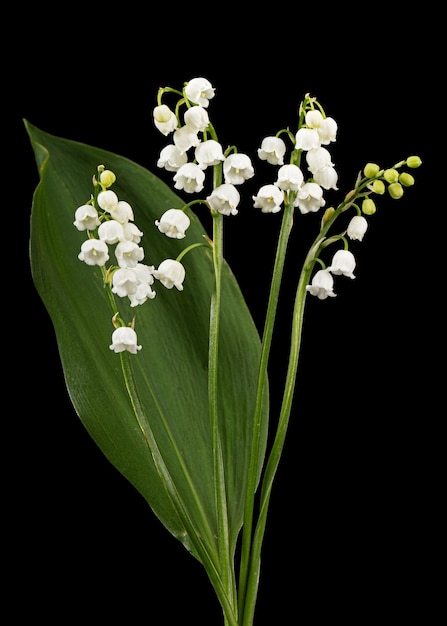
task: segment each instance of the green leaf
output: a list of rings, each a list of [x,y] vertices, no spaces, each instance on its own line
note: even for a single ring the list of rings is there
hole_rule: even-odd
[[[212,258],[208,247],[196,247],[181,260],[187,271],[183,291],[168,290],[159,283],[154,284],[158,295],[141,306],[131,308],[127,299],[117,298],[120,315],[128,322],[136,315],[135,326],[142,349],[135,355],[126,355],[132,364],[139,397],[144,409],[145,422],[154,437],[165,468],[175,487],[174,497],[156,466],[146,433],[139,426],[124,380],[120,357],[109,349],[112,331],[111,312],[99,268],[87,266],[76,258],[86,235],[73,226],[75,209],[88,200],[92,192],[92,177],[101,163],[116,173],[117,180],[113,187],[120,200],[129,202],[134,211],[136,225],[143,231],[144,263],[157,266],[166,258],[175,258],[187,245],[203,241],[206,231],[195,214],[189,210],[191,225],[184,240],[173,240],[162,235],[153,223],[170,207],[180,208],[185,204],[168,186],[150,172],[124,157],[87,145],[50,135],[25,121],[41,178],[33,198],[31,226],[31,266],[34,283],[53,322],[66,383],[73,406],[91,436],[108,459],[138,490],[167,529],[200,560],[179,510],[183,509],[210,554],[217,554],[217,518],[207,388],[208,337],[210,300],[214,282]],[[219,353],[219,424],[225,474],[231,545],[233,553],[242,523],[250,454],[260,346],[258,333],[231,269],[224,263],[222,282],[222,302]],[[260,468],[264,457],[268,416],[268,396],[266,392],[262,426]]]

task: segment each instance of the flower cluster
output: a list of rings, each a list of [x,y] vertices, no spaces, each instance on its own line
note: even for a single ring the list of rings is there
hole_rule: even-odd
[[[89,266],[98,266],[102,269],[105,283],[110,288],[112,293],[122,298],[128,298],[131,308],[140,305],[156,296],[153,286],[155,279],[169,289],[175,286],[178,290],[182,290],[185,273],[184,267],[178,260],[166,259],[156,268],[143,262],[145,254],[143,248],[140,244],[143,234],[134,222],[134,213],[130,203],[119,199],[116,193],[110,188],[116,180],[115,173],[101,165],[98,168],[98,176],[93,178],[94,192],[89,201],[77,208],[75,214],[74,226],[80,231],[85,231],[89,237],[82,243],[78,258]],[[134,328],[134,320],[127,327],[116,312],[112,319],[115,328],[110,348],[116,352],[128,351],[134,353],[142,347],[137,344],[137,338]],[[173,209],[166,212],[156,224],[161,232],[165,232],[170,237],[182,237],[189,224],[189,219],[183,212]],[[110,249],[113,245],[116,264],[104,269],[110,258]]]
[[[330,266],[326,267],[324,262],[319,258],[314,259],[323,266],[314,275],[310,285],[307,285],[306,290],[320,299],[325,299],[336,295],[333,290],[334,279],[332,275],[342,275],[354,278],[353,272],[356,265],[355,257],[348,249],[349,245],[348,240],[355,240],[362,241],[368,226],[367,218],[363,217],[373,215],[376,211],[375,201],[369,196],[372,194],[383,195],[387,189],[391,198],[398,199],[402,197],[405,188],[414,185],[414,177],[407,171],[398,172],[403,165],[411,169],[419,167],[422,160],[416,156],[412,156],[398,163],[392,168],[383,170],[376,163],[368,163],[364,168],[362,174],[358,178],[355,189],[349,192],[336,211],[333,207],[327,210],[322,220],[323,224],[332,220],[339,214],[349,209],[353,209],[357,212],[350,220],[345,231],[339,235],[329,239],[326,245],[339,241],[344,242],[344,248],[334,253]],[[361,205],[354,200],[361,201]]]
[[[237,186],[254,176],[254,169],[249,155],[238,153],[235,146],[231,146],[225,151],[219,142],[208,113],[209,101],[214,97],[215,89],[206,78],[194,78],[186,83],[182,92],[169,88],[161,88],[158,93],[157,104],[153,111],[153,117],[156,128],[165,136],[172,134],[172,142],[162,149],[157,162],[157,166],[173,173],[174,188],[190,194],[199,193],[204,189],[206,169],[221,164],[222,169],[211,193],[205,198],[209,208],[224,215],[237,215],[240,196]],[[167,92],[176,93],[179,98],[174,112],[167,104],[162,103],[162,97]],[[187,108],[181,115],[182,104]]]

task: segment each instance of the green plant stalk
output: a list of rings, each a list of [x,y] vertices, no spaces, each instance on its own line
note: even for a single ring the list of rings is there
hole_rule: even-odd
[[[263,402],[267,381],[267,371],[274,325],[288,242],[293,223],[294,208],[291,202],[284,206],[283,218],[279,235],[274,266],[262,339],[260,360],[258,374],[257,391],[254,415],[254,424],[244,516],[242,535],[241,554],[238,591],[239,597],[239,616],[244,615],[248,580],[253,576],[253,572],[250,573],[254,507],[257,482],[262,414],[263,410]]]
[[[249,578],[247,583],[246,600],[244,606],[244,613],[241,619],[241,626],[252,626],[254,617],[259,581],[261,553],[267,519],[267,515],[273,483],[279,464],[287,432],[290,416],[296,381],[302,334],[305,305],[307,294],[306,287],[309,283],[315,261],[326,237],[327,233],[341,212],[346,209],[349,203],[345,200],[338,208],[332,217],[322,228],[310,248],[302,267],[296,293],[293,313],[288,367],[277,429],[270,453],[266,465],[262,482],[259,515],[253,537],[249,568]]]
[[[147,420],[140,400],[130,357],[127,353],[121,353],[121,366],[126,387],[140,430],[149,449],[158,473],[162,480],[173,507],[177,512],[203,564],[215,591],[225,617],[225,625],[230,626],[239,626],[234,611],[234,600],[233,595],[228,593],[228,586],[222,581],[221,570],[221,562],[218,554],[211,553],[197,533],[194,524],[190,519],[178,493],[169,471],[164,462],[155,437]],[[118,310],[108,282],[105,269],[101,267],[106,293],[113,315],[118,314]],[[188,473],[182,461],[182,456],[178,454],[179,458],[189,483],[194,491],[192,482],[189,478]],[[174,440],[166,423],[165,427],[171,441],[176,449]],[[197,500],[199,510],[203,511],[199,501]],[[149,382],[145,376],[148,387]],[[214,545],[212,540],[210,546]]]
[[[124,378],[129,397],[139,426],[145,440],[150,450],[158,472],[164,483],[167,493],[185,528],[206,570],[223,610],[227,626],[239,626],[234,612],[232,603],[228,596],[227,590],[222,581],[221,573],[216,567],[205,546],[196,531],[183,504],[168,470],[164,462],[151,428],[146,418],[137,389],[129,353],[120,353],[121,363]]]
[[[213,244],[212,249],[215,281],[214,288],[211,298],[210,313],[209,346],[208,380],[209,411],[212,436],[215,495],[218,528],[217,529],[220,567],[222,582],[232,606],[232,612],[237,610],[236,591],[233,556],[231,553],[229,525],[225,476],[219,425],[218,396],[218,374],[219,338],[221,299],[221,281],[223,258],[223,215],[216,211],[212,211],[213,225]],[[222,165],[213,166],[214,188],[220,186],[222,174]],[[226,608],[222,606],[226,626],[229,626],[231,617],[227,615]]]

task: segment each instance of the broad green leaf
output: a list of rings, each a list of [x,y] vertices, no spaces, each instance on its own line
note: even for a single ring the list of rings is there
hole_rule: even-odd
[[[154,223],[167,208],[183,206],[184,202],[155,175],[124,157],[90,146],[50,135],[25,121],[41,178],[33,198],[31,226],[31,264],[33,280],[54,325],[65,380],[74,408],[93,439],[108,459],[138,490],[167,529],[198,558],[178,511],[157,470],[145,436],[138,426],[123,378],[119,356],[109,349],[112,331],[111,314],[99,268],[89,267],[76,258],[86,236],[73,226],[75,209],[89,199],[97,166],[103,164],[117,174],[117,180],[113,187],[119,198],[132,204],[137,226],[143,231],[144,263],[157,266],[166,258],[175,258],[187,245],[202,241],[206,232],[196,215],[190,210],[191,225],[184,240],[172,240],[160,234]],[[208,247],[197,247],[181,260],[187,271],[183,291],[168,290],[156,282],[156,298],[132,309],[126,299],[117,299],[120,315],[129,322],[136,315],[135,327],[142,350],[130,356],[144,412],[179,498],[195,528],[211,552],[217,550],[217,526],[211,438],[207,394],[208,335],[210,298],[214,281],[212,260]],[[234,276],[225,262],[222,283],[222,302],[219,353],[219,422],[228,501],[231,547],[233,551],[242,522],[250,451],[260,343],[257,331]],[[266,393],[263,418],[260,463],[264,455],[267,432],[268,398]]]

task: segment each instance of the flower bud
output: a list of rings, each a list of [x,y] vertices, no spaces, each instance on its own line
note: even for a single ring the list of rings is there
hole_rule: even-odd
[[[106,188],[110,187],[116,180],[116,177],[114,173],[110,170],[106,170],[102,171],[99,178],[100,178],[100,182],[103,187]]]
[[[395,183],[398,181],[398,177],[399,175],[397,170],[393,168],[392,168],[384,170],[384,175],[383,175],[385,180],[389,183]]]
[[[376,212],[376,208],[375,204],[373,200],[369,198],[367,198],[363,200],[362,205],[362,212],[366,215],[372,215]]]
[[[322,221],[322,225],[323,225],[329,221],[331,219],[335,212],[335,209],[332,207],[328,208],[327,208],[323,216]]]
[[[397,199],[401,198],[404,192],[402,185],[398,182],[394,182],[388,186],[388,191],[390,195],[393,199]]]
[[[368,163],[364,168],[364,173],[365,177],[370,178],[372,178],[377,175],[380,170],[380,166],[374,163]]]
[[[382,180],[375,180],[372,185],[373,191],[378,195],[383,195],[385,192],[385,185]]]
[[[411,168],[418,168],[422,163],[422,162],[419,156],[410,156],[406,161],[406,165]]]
[[[406,187],[412,186],[415,182],[415,181],[414,177],[410,174],[406,172],[404,172],[399,175],[399,183]]]

